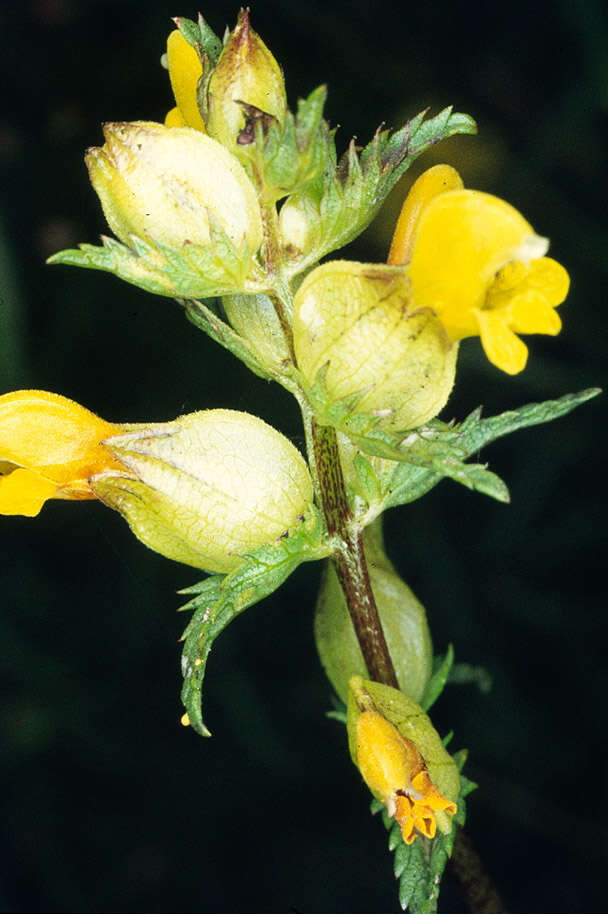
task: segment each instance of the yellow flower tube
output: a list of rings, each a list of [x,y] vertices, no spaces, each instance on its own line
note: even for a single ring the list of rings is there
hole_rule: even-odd
[[[568,295],[569,276],[560,263],[545,257],[549,241],[535,234],[531,226],[515,208],[497,197],[481,192],[459,188],[455,179],[446,175],[447,189],[441,186],[441,165],[423,174],[414,184],[404,204],[391,249],[391,262],[410,262],[407,270],[412,286],[412,300],[417,308],[431,308],[442,322],[451,340],[457,341],[470,336],[480,336],[488,359],[503,371],[514,375],[524,369],[527,358],[527,348],[516,334],[522,333],[558,334],[562,323],[554,308]]]

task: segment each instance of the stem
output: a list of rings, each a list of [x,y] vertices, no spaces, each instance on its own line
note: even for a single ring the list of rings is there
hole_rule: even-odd
[[[507,909],[492,880],[486,871],[466,832],[460,827],[456,833],[452,854],[449,861],[452,872],[458,880],[469,907],[471,914],[508,914]]]
[[[269,281],[270,288],[266,292],[273,303],[292,362],[296,363],[290,317],[286,305],[288,301],[291,305],[291,291],[285,286],[281,276],[281,268],[283,261],[283,256],[279,240],[279,232],[278,215],[275,201],[264,199],[263,186],[260,185],[260,209],[262,221],[263,233],[262,255],[264,271]]]
[[[369,674],[372,680],[398,688],[397,680],[382,628],[370,582],[362,539],[362,531],[354,522],[346,494],[336,434],[334,428],[318,425],[313,419],[311,429],[314,461],[321,494],[322,505],[329,533],[337,540],[337,546],[333,560]]]

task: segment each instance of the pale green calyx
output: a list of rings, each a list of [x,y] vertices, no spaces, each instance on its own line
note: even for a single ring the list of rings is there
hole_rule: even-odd
[[[295,297],[293,329],[295,350],[298,366],[307,382],[312,385],[321,371],[328,396],[334,400],[358,396],[356,412],[374,414],[385,427],[402,430],[418,427],[433,418],[446,403],[454,381],[457,347],[451,343],[441,324],[430,309],[413,307],[406,269],[400,266],[333,261],[314,269],[305,279]]]
[[[241,9],[236,27],[232,32],[209,79],[206,124],[209,135],[217,139],[235,154],[241,154],[246,147],[255,141],[255,121],[260,121],[265,129],[275,120],[282,125],[286,112],[286,97],[284,80],[280,66],[260,37],[250,26],[248,10]]]
[[[290,355],[281,326],[272,302],[266,294],[238,294],[223,296],[222,303],[227,317],[231,325],[250,345],[260,363],[271,373],[280,372],[290,360]]]
[[[251,252],[257,251],[262,241],[262,227],[258,200],[253,186],[238,161],[219,143],[202,133],[189,127],[169,127],[153,122],[138,121],[130,123],[117,123],[104,125],[105,146],[89,150],[86,159],[92,183],[100,198],[107,221],[114,233],[126,244],[131,246],[131,235],[170,247],[188,245],[207,246],[210,241],[210,218],[216,221],[235,247],[245,246]]]
[[[193,413],[168,423],[137,428],[103,442],[109,451],[127,468],[127,472],[105,472],[93,477],[89,484],[96,496],[123,515],[138,538],[151,548],[172,559],[213,572],[229,572],[239,566],[244,554],[284,536],[305,517],[312,504],[312,484],[306,464],[297,449],[280,433],[258,418],[243,412],[219,409]]]

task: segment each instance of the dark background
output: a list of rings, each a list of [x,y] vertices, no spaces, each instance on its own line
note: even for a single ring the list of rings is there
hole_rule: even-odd
[[[180,726],[177,590],[201,576],[147,550],[133,538],[123,520],[96,503],[50,502],[37,519],[0,518],[2,693],[0,702],[2,823],[0,908],[9,911],[369,914],[399,910],[384,830],[367,812],[368,796],[348,758],[342,726],[324,717],[331,695],[316,658],[310,624],[320,568],[305,565],[276,594],[240,618],[217,642],[208,667],[205,713],[214,738],[205,742]],[[427,606],[437,652],[453,641],[458,660],[487,666],[495,685],[488,695],[466,685],[449,688],[435,710],[437,725],[470,751],[469,775],[481,784],[470,800],[469,829],[514,914],[599,910],[606,857],[606,731],[605,512],[600,478],[605,464],[604,402],[601,398],[549,426],[524,431],[489,448],[485,456],[510,485],[513,503],[507,508],[445,482],[421,501],[387,516],[388,547],[401,572]],[[394,127],[424,107],[451,104],[478,119],[480,136],[451,139],[420,165],[446,160],[460,169],[467,185],[495,193],[521,209],[573,276],[561,336],[532,338],[529,368],[513,379],[486,363],[477,340],[463,344],[457,386],[443,417],[461,417],[482,402],[490,413],[605,382],[607,237],[605,164],[608,99],[608,35],[606,10],[599,0],[474,5],[446,0],[420,4],[258,1],[252,21],[286,70],[290,104],[324,80],[330,85],[328,113],[343,147],[353,134],[365,142],[381,120]],[[46,255],[80,241],[94,242],[105,225],[81,158],[86,147],[100,142],[102,120],[161,119],[172,104],[167,75],[158,64],[172,15],[194,16],[197,7],[176,7],[164,1],[27,0],[2,4],[0,68],[6,95],[0,114],[0,282],[1,288],[0,391],[37,386],[72,397],[112,421],[166,420],[195,409],[222,406],[252,411],[302,444],[298,415],[286,393],[265,384],[189,325],[173,302],[141,292],[106,274],[43,265]],[[378,221],[347,253],[352,259],[383,260],[409,175]],[[236,20],[237,7],[222,0],[202,10],[217,31]],[[465,910],[448,876],[440,909],[446,914]]]

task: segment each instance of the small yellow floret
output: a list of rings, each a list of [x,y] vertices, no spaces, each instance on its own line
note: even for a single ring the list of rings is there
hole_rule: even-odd
[[[389,814],[393,815],[401,827],[403,838],[406,844],[412,844],[417,832],[429,838],[435,837],[436,829],[435,812],[442,810],[451,815],[456,814],[457,805],[443,796],[432,783],[422,757],[414,743],[401,735],[397,728],[376,711],[363,711],[357,719],[357,763],[363,777],[373,794],[383,801]]]
[[[186,727],[190,726],[190,719],[188,713],[184,713],[181,718],[180,722],[182,726]]]
[[[197,96],[198,81],[202,75],[202,66],[196,50],[189,44],[180,31],[176,29],[170,33],[167,42],[167,59],[170,79],[177,106],[169,112],[165,120],[166,126],[188,126],[203,132],[207,131],[198,107]]]

